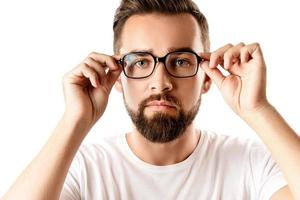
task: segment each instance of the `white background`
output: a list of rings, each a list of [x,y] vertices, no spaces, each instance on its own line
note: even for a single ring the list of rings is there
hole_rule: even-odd
[[[0,7],[0,173],[0,197],[4,193],[24,168],[39,151],[55,127],[64,110],[64,102],[61,84],[63,74],[72,69],[92,51],[112,54],[112,26],[114,11],[118,5],[118,0],[109,1],[91,0],[80,1],[38,0],[29,0],[25,1],[17,0],[4,1],[0,0]],[[209,21],[211,41],[213,50],[227,43],[236,44],[241,41],[246,43],[259,42],[262,47],[267,65],[267,73],[268,83],[267,90],[269,99],[296,131],[300,132],[299,113],[299,106],[300,67],[299,62],[300,54],[299,5],[296,1],[226,0],[228,1],[209,0],[197,1],[197,3]],[[205,95],[196,122],[200,128],[212,130],[224,134],[235,135],[257,139],[255,133],[229,109],[214,86],[209,93]],[[84,142],[96,142],[103,137],[122,133],[130,128],[130,121],[124,108],[121,94],[113,90],[108,107],[103,118],[93,128]]]

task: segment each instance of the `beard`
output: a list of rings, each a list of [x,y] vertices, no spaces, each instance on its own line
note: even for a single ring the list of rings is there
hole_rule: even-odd
[[[181,102],[176,98],[170,95],[164,93],[162,94],[152,95],[140,103],[137,111],[136,112],[129,108],[124,96],[123,97],[125,106],[132,121],[139,133],[144,137],[151,142],[156,143],[165,143],[170,142],[182,136],[186,129],[192,122],[197,114],[200,106],[201,100],[200,96],[197,102],[189,111],[185,112],[183,111]],[[148,103],[155,100],[164,100],[176,105],[177,111],[176,115],[171,115],[165,112],[155,112],[151,117],[147,117],[144,112],[146,107]]]

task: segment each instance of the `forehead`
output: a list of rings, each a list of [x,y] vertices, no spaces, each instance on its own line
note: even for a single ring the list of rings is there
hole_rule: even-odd
[[[154,13],[153,14],[135,15],[131,16],[125,23],[123,29],[121,37],[121,44],[120,53],[123,54],[130,52],[134,50],[147,51],[152,51],[152,53],[158,56],[162,56],[167,53],[168,53],[170,49],[183,48],[191,48],[196,52],[203,51],[203,47],[201,43],[201,35],[199,26],[196,20],[192,15],[188,14],[165,15]]]

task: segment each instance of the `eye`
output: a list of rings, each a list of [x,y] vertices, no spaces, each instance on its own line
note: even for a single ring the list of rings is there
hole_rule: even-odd
[[[184,59],[176,59],[174,65],[174,66],[179,67],[187,67],[191,64],[190,63],[188,60]]]
[[[146,60],[138,60],[134,62],[133,66],[141,68],[144,68],[148,66],[148,61]]]

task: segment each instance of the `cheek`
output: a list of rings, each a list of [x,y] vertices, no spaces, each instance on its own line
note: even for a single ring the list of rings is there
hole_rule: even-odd
[[[181,101],[183,105],[183,109],[186,111],[191,109],[197,102],[201,94],[202,85],[203,81],[200,79],[196,77],[195,76],[194,80],[186,80],[181,84],[180,85],[178,97]]]
[[[122,82],[123,88],[123,92],[125,100],[127,104],[132,110],[136,111],[138,108],[139,103],[144,99],[143,97],[144,93],[144,89],[143,89],[141,84],[137,83],[134,82],[137,80],[133,80],[123,79]]]

